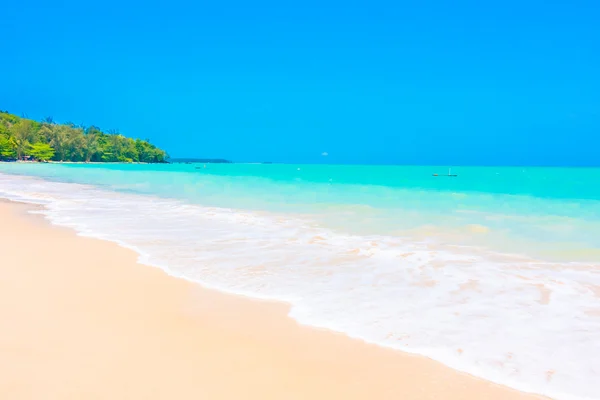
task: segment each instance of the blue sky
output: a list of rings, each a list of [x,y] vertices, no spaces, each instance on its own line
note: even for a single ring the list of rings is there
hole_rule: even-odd
[[[66,1],[52,4],[46,1],[3,1],[0,29],[0,108],[37,119],[52,115],[56,121],[99,125],[102,129],[118,129],[127,135],[149,139],[175,156],[219,157],[242,161],[428,164],[503,164],[600,165],[600,4],[596,1],[386,1],[273,1],[169,2],[110,0],[100,2]]]

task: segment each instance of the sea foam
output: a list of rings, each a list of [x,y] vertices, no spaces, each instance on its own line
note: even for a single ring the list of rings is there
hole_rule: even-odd
[[[324,228],[300,216],[287,213],[250,212],[228,208],[208,207],[160,197],[115,192],[88,185],[53,182],[30,177],[0,174],[0,197],[44,205],[41,211],[52,223],[73,228],[82,235],[114,241],[139,253],[141,262],[162,268],[169,273],[219,290],[255,297],[289,302],[292,306],[290,315],[301,323],[333,330],[380,345],[424,355],[459,370],[525,391],[538,393],[559,399],[600,399],[600,265],[591,263],[551,263],[520,256],[494,253],[473,247],[443,245],[426,240],[384,235],[357,235]]]

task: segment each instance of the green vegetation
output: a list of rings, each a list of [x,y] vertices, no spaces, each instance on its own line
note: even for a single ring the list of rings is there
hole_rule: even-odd
[[[54,157],[55,153],[54,149],[48,144],[39,142],[40,143],[35,143],[31,145],[30,144],[29,153],[34,159],[39,160],[50,160]]]
[[[118,133],[104,133],[98,128],[93,126],[86,128],[72,124],[55,124],[50,117],[41,122],[19,117],[15,115],[0,111],[0,160],[15,159],[32,159],[40,161],[110,162],[139,162],[158,163],[165,162],[167,155],[164,151],[144,140],[128,138]]]

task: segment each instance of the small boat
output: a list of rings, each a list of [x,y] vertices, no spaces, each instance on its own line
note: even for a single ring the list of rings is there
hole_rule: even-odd
[[[434,172],[433,176],[436,177],[442,176],[443,177],[457,177],[457,174],[452,174],[451,172],[451,168],[448,169],[448,173],[447,175],[443,175],[435,174]]]

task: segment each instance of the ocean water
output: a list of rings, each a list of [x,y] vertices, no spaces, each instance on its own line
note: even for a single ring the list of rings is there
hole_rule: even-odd
[[[140,252],[141,261],[212,288],[255,297],[286,301],[292,305],[291,316],[304,324],[331,329],[384,346],[429,356],[456,369],[525,391],[543,394],[558,399],[600,399],[600,169],[555,168],[457,167],[452,170],[458,177],[432,177],[432,173],[447,173],[444,167],[289,165],[268,164],[99,165],[0,163],[0,197],[46,205],[43,212],[53,223],[75,228],[80,234],[112,240]]]

